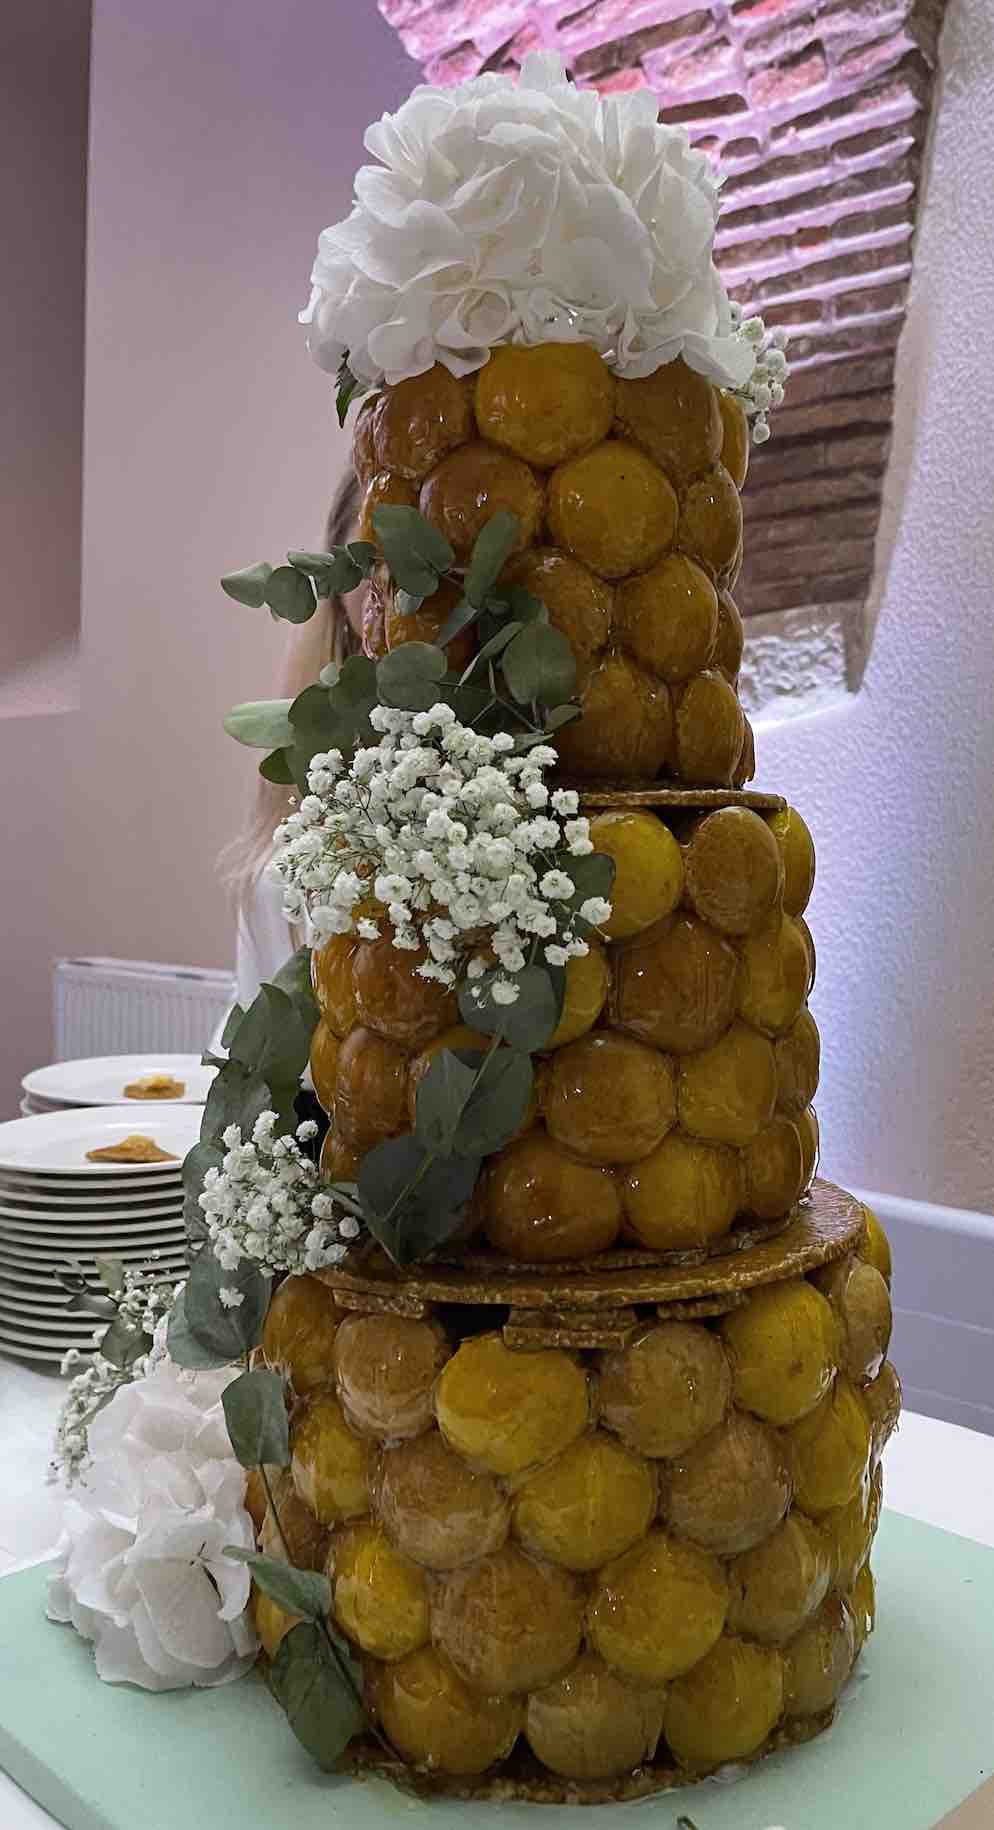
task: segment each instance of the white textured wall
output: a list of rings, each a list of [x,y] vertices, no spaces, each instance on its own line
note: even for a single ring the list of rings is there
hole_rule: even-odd
[[[863,687],[841,707],[758,731],[759,780],[794,799],[813,828],[820,873],[810,916],[819,952],[819,979],[812,1004],[823,1034],[823,1165],[841,1180],[952,1205],[994,1211],[994,447],[990,431],[990,326],[994,318],[994,221],[987,201],[994,162],[994,18],[988,0],[953,0],[943,42],[944,78],[907,323],[900,353],[894,447],[881,558],[879,619]]]

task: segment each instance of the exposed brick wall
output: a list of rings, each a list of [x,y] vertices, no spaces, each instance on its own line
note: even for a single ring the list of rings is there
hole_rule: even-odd
[[[727,176],[716,253],[732,295],[790,333],[792,370],[787,405],[774,416],[774,437],[753,456],[745,503],[748,523],[745,566],[737,591],[745,615],[764,619],[813,608],[818,626],[832,620],[845,630],[845,667],[851,685],[861,670],[863,611],[872,575],[874,547],[891,432],[895,351],[905,312],[943,0],[721,0],[693,8],[682,0],[378,0],[382,11],[432,81],[446,82],[517,65],[529,48],[558,49],[576,81],[608,92],[650,86],[666,119],[685,123],[695,144],[720,155]],[[809,617],[789,618],[792,628],[808,627]]]

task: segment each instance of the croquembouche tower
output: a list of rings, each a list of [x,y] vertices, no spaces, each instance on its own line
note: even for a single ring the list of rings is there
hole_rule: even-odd
[[[807,1002],[816,964],[805,916],[816,865],[805,821],[774,793],[752,790],[753,737],[736,693],[744,630],[734,599],[750,438],[765,436],[787,372],[778,341],[730,307],[710,259],[717,195],[707,163],[638,96],[601,101],[537,58],[516,85],[496,78],[416,96],[369,141],[382,166],[361,173],[353,218],[323,238],[309,318],[315,355],[367,385],[353,418],[361,525],[333,579],[362,582],[362,669],[381,686],[371,742],[394,746],[365,803],[375,862],[327,897],[310,870],[323,808],[343,805],[341,759],[318,753],[278,860],[294,910],[315,923],[313,1085],[330,1122],[320,1166],[334,1187],[358,1187],[371,1227],[333,1262],[281,1283],[267,1319],[262,1351],[291,1381],[291,1466],[282,1479],[281,1553],[329,1575],[336,1623],[361,1666],[370,1728],[353,1757],[431,1791],[550,1802],[633,1798],[809,1738],[826,1726],[875,1617],[869,1555],[881,1501],[880,1452],[898,1417],[899,1385],[888,1361],[890,1253],[876,1221],[850,1195],[817,1179],[819,1036]],[[257,1598],[257,1628],[271,1658],[292,1622],[271,1597]],[[519,758],[510,824],[493,777]],[[527,862],[544,917],[508,887]],[[273,1520],[259,1507],[262,1546],[278,1549]],[[436,744],[431,783],[412,760]]]

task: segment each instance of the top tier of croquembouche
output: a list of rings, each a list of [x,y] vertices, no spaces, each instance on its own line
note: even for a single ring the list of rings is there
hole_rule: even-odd
[[[900,1409],[890,1361],[889,1248],[872,1213],[817,1176],[819,1037],[808,1007],[816,956],[804,915],[815,877],[812,838],[796,810],[753,788],[753,737],[737,693],[744,627],[733,596],[742,558],[741,486],[789,381],[782,335],[731,303],[712,259],[721,179],[644,91],[605,96],[573,86],[555,56],[533,54],[518,74],[421,89],[369,130],[351,215],[321,235],[303,324],[352,430],[357,512],[343,543],[227,574],[228,598],[300,624],[329,599],[354,632],[297,698],[239,705],[226,720],[283,802],[269,870],[305,943],[227,1026],[199,1142],[185,1165],[192,1263],[182,1287],[109,1268],[104,1349],[72,1382],[56,1450],[73,1495],[49,1609],[94,1642],[100,1675],[162,1689],[261,1674],[300,1742],[329,1775],[377,1771],[425,1795],[601,1804],[681,1785],[808,1738],[826,1726],[875,1617],[869,1557],[881,1499],[880,1455]]]

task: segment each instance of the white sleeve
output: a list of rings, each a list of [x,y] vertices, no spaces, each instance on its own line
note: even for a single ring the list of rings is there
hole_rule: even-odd
[[[262,874],[257,881],[251,896],[239,912],[236,945],[236,998],[243,1011],[253,1002],[263,981],[270,981],[294,950],[294,940],[282,909],[281,887]],[[221,1039],[227,1019],[227,1012],[215,1032],[210,1046],[213,1053],[223,1053]]]

